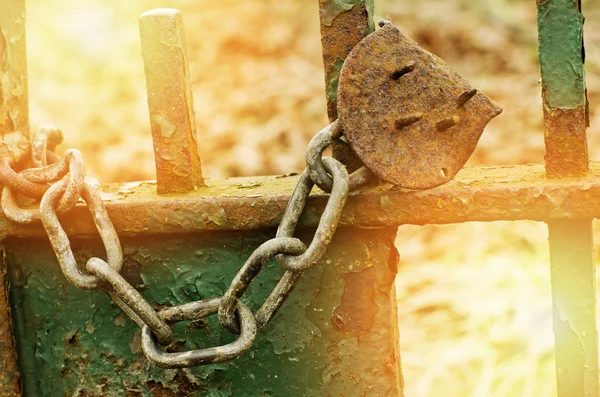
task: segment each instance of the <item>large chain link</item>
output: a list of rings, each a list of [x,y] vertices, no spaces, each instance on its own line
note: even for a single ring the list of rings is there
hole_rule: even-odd
[[[111,298],[142,330],[141,347],[147,358],[164,368],[178,368],[222,362],[239,356],[251,348],[258,330],[267,325],[299,282],[303,272],[310,269],[321,260],[334,234],[350,191],[365,184],[370,178],[370,173],[364,166],[349,176],[344,166],[333,158],[322,157],[323,151],[343,133],[337,121],[318,133],[310,143],[307,152],[307,167],[302,174],[283,215],[275,238],[267,241],[256,249],[238,272],[223,296],[189,303],[156,311],[120,273],[123,261],[121,244],[100,195],[98,183],[85,177],[85,169],[81,153],[74,149],[67,150],[61,159],[52,151],[62,140],[62,132],[50,126],[42,127],[32,138],[32,163],[35,167],[16,173],[8,161],[0,161],[0,182],[4,185],[0,201],[3,211],[8,218],[18,223],[29,223],[41,220],[62,271],[68,281],[81,289],[105,291]],[[67,236],[59,221],[58,214],[66,212],[73,208],[80,198],[87,204],[106,251],[106,260],[95,257],[90,258],[83,267],[77,264]],[[165,352],[160,346],[167,346],[174,340],[170,324],[182,321],[196,321],[216,313],[223,327],[239,336],[234,342],[221,346],[175,353]],[[268,260],[275,258],[286,271],[263,305],[254,313],[240,300]],[[293,236],[314,184],[331,194],[309,247]],[[39,209],[20,208],[16,193],[35,199],[41,199]]]

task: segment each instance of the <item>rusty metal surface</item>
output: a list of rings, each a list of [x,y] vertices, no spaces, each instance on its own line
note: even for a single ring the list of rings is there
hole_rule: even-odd
[[[400,396],[399,347],[394,280],[396,275],[398,255],[394,246],[395,228],[371,229],[339,228],[323,260],[303,277],[277,317],[256,336],[256,345],[233,362],[180,370],[165,370],[149,363],[141,353],[141,335],[136,324],[128,320],[102,291],[81,291],[63,278],[46,238],[16,238],[5,241],[10,267],[11,295],[17,344],[25,395],[39,397],[74,396],[156,396],[159,389],[172,396],[345,396]],[[192,301],[222,295],[238,270],[255,249],[275,234],[273,228],[251,232],[210,232],[184,235],[150,236],[122,239],[125,256],[123,274],[154,307],[176,307]],[[229,343],[236,338],[219,325],[217,315],[199,321],[179,322],[172,325],[176,343],[167,351],[173,353]],[[281,278],[283,270],[272,260],[244,296],[250,309],[258,308]],[[104,255],[99,239],[73,238],[72,245],[77,258]],[[310,242],[314,230],[300,230],[298,236],[306,245]]]
[[[560,178],[586,175],[588,171],[588,154],[586,132],[589,122],[584,66],[583,23],[580,0],[538,0],[538,32],[544,118],[545,156],[547,177]],[[555,350],[558,397],[595,397],[599,395],[598,351],[598,335],[596,317],[596,284],[592,224],[591,219],[561,220],[548,222],[550,253],[550,262],[554,318]],[[592,165],[591,174],[598,174],[598,169]]]
[[[585,175],[588,171],[588,153],[586,133],[586,129],[588,124],[587,111],[585,107],[569,110],[544,108],[544,123],[546,155],[545,153],[546,169],[548,177],[576,176]]]
[[[0,5],[0,139],[0,158],[9,159],[12,165],[22,162],[30,151],[29,134],[28,105],[27,69],[26,56],[25,17],[25,0],[5,0]]]
[[[588,118],[587,97],[584,68],[583,24],[584,18],[581,12],[581,0],[538,0],[538,23],[539,55],[542,83],[542,95],[544,111],[544,132],[546,148],[546,163],[548,176],[553,177],[586,175],[588,167],[588,153],[586,135],[586,129],[589,123]]]
[[[540,221],[556,219],[578,219],[600,217],[600,163],[591,163],[591,173],[583,178],[546,179],[543,165],[531,165],[463,168],[455,179],[439,187],[422,191],[411,191],[388,184],[365,188],[350,193],[340,221],[340,226],[358,226],[362,227],[436,223],[443,224],[460,222],[528,219]],[[248,177],[206,181],[208,185],[190,193],[170,196],[156,194],[156,185],[154,181],[105,185],[101,194],[119,236],[148,234],[183,233],[208,230],[253,230],[261,227],[277,227],[299,176]],[[59,217],[66,233],[70,236],[96,236],[95,226],[85,206],[80,203],[68,213]],[[41,224],[17,225],[0,214],[0,237],[13,236],[45,236]],[[301,226],[316,226],[327,202],[328,195],[316,189],[300,221]]]
[[[423,49],[416,43],[404,35],[390,23],[385,23],[383,27],[359,43],[351,52],[342,68],[338,90],[338,110],[341,123],[352,148],[367,167],[381,178],[396,185],[412,189],[426,189],[443,184],[452,179],[471,155],[487,123],[502,111],[495,103],[474,88],[441,59]]]
[[[21,388],[15,343],[13,335],[11,311],[8,299],[8,280],[6,276],[7,269],[6,256],[3,247],[0,251],[0,397],[14,397],[21,396]]]
[[[155,336],[148,326],[143,327],[141,341],[142,350],[148,358],[162,368],[184,368],[225,362],[237,358],[252,347],[257,334],[257,328],[256,319],[250,309],[242,302],[238,300],[236,307],[240,330],[238,338],[230,344],[201,349],[197,349],[181,352],[165,352],[160,349]],[[221,301],[220,297],[187,303],[180,306],[166,308],[159,314],[168,322],[173,323],[183,321],[202,321],[210,315],[217,313]]]
[[[140,18],[140,28],[142,51],[144,62],[150,119],[155,156],[157,184],[158,193],[175,193],[191,191],[203,184],[200,160],[198,153],[192,94],[187,60],[182,18],[179,10],[169,9],[155,9],[142,14]]]
[[[373,0],[352,0],[341,2],[330,0],[319,0],[319,5],[322,51],[324,67],[328,118],[331,123],[338,118],[337,107],[337,90],[340,70],[344,61],[354,46],[374,30],[373,15]],[[335,139],[332,144],[333,157],[347,165],[350,172],[358,169],[362,164],[348,144],[341,140]]]

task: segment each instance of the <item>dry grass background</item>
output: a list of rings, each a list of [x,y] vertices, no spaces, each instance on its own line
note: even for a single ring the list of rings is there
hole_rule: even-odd
[[[324,89],[316,0],[219,0],[139,0],[121,1],[89,0],[28,0],[28,44],[32,127],[52,122],[64,131],[66,138],[63,148],[76,147],[82,151],[90,174],[107,183],[155,178],[137,20],[140,13],[155,7],[175,7],[183,11],[194,94],[194,102],[204,174],[210,177],[288,173],[302,170],[304,149],[312,135],[326,124]],[[555,385],[546,225],[532,222],[497,222],[425,227],[401,226],[397,242],[401,257],[398,292],[402,355],[407,396],[473,396],[478,397],[555,396]],[[542,114],[536,49],[535,2],[522,0],[378,0],[377,14],[389,19],[424,46],[447,61],[505,109],[503,114],[490,123],[468,165],[543,162]],[[600,158],[600,2],[583,0],[586,24],[587,67],[592,126],[589,130],[590,157]]]

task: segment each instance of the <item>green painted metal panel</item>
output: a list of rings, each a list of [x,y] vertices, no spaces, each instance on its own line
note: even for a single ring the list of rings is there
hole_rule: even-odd
[[[247,354],[232,362],[182,370],[162,369],[149,364],[140,351],[139,330],[133,322],[127,319],[103,292],[79,290],[68,283],[60,272],[53,253],[46,240],[29,238],[6,240],[11,287],[10,293],[21,373],[25,396],[163,396],[178,395],[201,396],[402,396],[399,363],[394,282],[398,255],[393,244],[396,229],[373,229],[339,228],[323,262],[308,272],[271,324],[259,332],[255,345]],[[130,238],[123,241],[126,260],[122,274],[156,307],[176,305],[200,299],[220,296],[243,262],[258,245],[274,235],[273,229],[249,232],[221,232]],[[176,343],[170,347],[173,351],[229,343],[235,337],[220,327],[215,315],[204,321],[174,325]],[[247,293],[246,300],[254,310],[262,303],[283,272],[272,260]],[[72,246],[80,264],[93,255],[104,256],[98,240],[72,239]],[[311,231],[300,233],[305,241],[311,237]]]
[[[585,83],[582,51],[583,53],[583,16],[580,11],[579,1],[573,0],[538,0],[538,17],[539,57],[545,93],[545,104],[551,108],[566,109],[574,109],[585,105]]]

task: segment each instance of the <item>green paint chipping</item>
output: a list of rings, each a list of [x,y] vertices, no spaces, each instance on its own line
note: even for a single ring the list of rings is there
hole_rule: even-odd
[[[332,103],[337,104],[337,94],[339,82],[339,76],[345,60],[337,56],[336,60],[332,66],[331,72],[325,74],[326,88],[326,95],[327,101]]]
[[[368,18],[369,34],[374,32],[375,30],[374,16],[375,10],[375,0],[365,0],[364,3],[368,14]]]
[[[363,0],[328,0],[325,7],[321,8],[321,16],[325,25],[330,26],[335,18],[340,14],[347,11],[351,9],[355,6],[359,6],[363,5]]]
[[[538,1],[538,27],[539,55],[544,92],[545,105],[551,109],[574,109],[585,105],[585,86],[584,69],[582,56],[583,46],[583,23],[584,19],[579,9],[578,0],[548,0],[544,2]]]
[[[6,241],[11,283],[11,304],[25,396],[45,397],[64,396],[136,396],[151,397],[156,395],[217,396],[304,396],[342,395],[348,397],[368,395],[401,396],[397,343],[394,285],[397,256],[393,243],[396,229],[341,229],[337,231],[324,261],[306,273],[293,294],[270,324],[258,334],[254,347],[239,359],[226,363],[182,370],[162,369],[150,364],[140,351],[139,331],[136,325],[124,317],[104,292],[80,290],[69,284],[61,273],[47,241],[43,239],[11,239]],[[222,232],[123,239],[125,259],[122,273],[153,305],[170,306],[221,295],[243,262],[258,245],[274,235],[274,230],[246,232]],[[221,328],[215,315],[203,321],[177,323],[173,327],[176,343],[170,347],[174,351],[221,345],[231,342],[235,336]],[[244,300],[256,311],[283,272],[273,259],[248,290]],[[104,255],[100,242],[83,239],[72,239],[72,247],[80,264],[92,255]],[[298,234],[307,244],[312,236],[310,229]],[[367,292],[357,293],[358,286]]]

